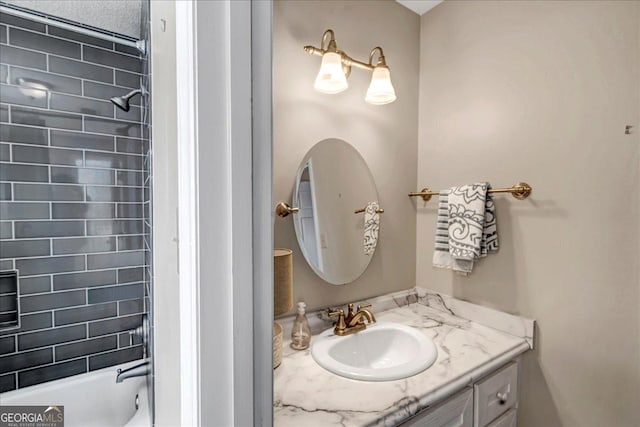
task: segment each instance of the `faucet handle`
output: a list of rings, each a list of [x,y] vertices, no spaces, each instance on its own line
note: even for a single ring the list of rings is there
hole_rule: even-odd
[[[357,310],[360,311],[362,309],[368,309],[372,307],[372,304],[366,304],[364,305],[359,305],[357,306]]]
[[[344,331],[346,328],[345,318],[345,314],[343,309],[340,309],[336,311],[330,311],[327,315],[331,318],[337,317],[338,319],[335,324],[334,332],[337,333],[340,331]]]

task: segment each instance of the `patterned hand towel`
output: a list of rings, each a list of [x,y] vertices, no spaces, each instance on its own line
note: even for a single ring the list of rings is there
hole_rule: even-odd
[[[378,241],[379,223],[379,219],[380,219],[378,211],[379,207],[378,203],[374,201],[375,202],[370,202],[366,205],[364,215],[364,255],[372,255],[374,252]]]
[[[439,196],[439,205],[434,256],[433,263],[436,267],[451,269],[464,275],[471,273],[475,259],[476,260],[498,250],[497,224],[495,214],[495,206],[491,197],[487,191],[491,186],[487,183],[477,183],[471,185],[456,187],[441,192]]]

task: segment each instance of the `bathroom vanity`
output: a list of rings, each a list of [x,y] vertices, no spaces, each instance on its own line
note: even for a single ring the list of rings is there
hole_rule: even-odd
[[[359,381],[336,375],[324,369],[313,360],[310,350],[299,352],[290,349],[286,342],[282,364],[274,372],[275,397],[274,406],[274,425],[279,426],[422,426],[426,427],[455,426],[500,427],[515,426],[517,418],[519,355],[533,348],[534,321],[507,314],[419,288],[367,300],[379,322],[388,322],[411,326],[432,339],[436,345],[438,353],[435,363],[427,369],[413,376],[393,381]],[[324,311],[309,315],[314,336],[332,326]],[[286,336],[290,326],[290,319],[282,319]]]

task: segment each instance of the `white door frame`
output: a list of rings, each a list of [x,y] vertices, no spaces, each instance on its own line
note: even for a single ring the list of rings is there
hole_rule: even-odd
[[[251,2],[245,1],[196,2],[176,1],[177,142],[180,293],[180,408],[182,425],[244,425],[271,426],[273,421],[272,325],[273,321],[272,294],[273,260],[271,78],[271,1]]]

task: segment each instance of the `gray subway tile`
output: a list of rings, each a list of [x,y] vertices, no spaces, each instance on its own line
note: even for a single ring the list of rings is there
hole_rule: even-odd
[[[117,52],[121,52],[135,57],[138,58],[140,57],[140,52],[137,48],[125,45],[118,43],[114,43],[114,48]]]
[[[107,218],[115,218],[114,209],[115,205],[110,203],[52,203],[52,219],[84,219]]]
[[[109,117],[113,117],[114,106],[109,102],[90,99],[77,96],[68,95],[53,93],[50,98],[50,108],[52,109],[97,116]]]
[[[0,393],[2,393],[14,390],[17,388],[16,376],[15,372],[10,374],[0,376]]]
[[[48,276],[39,276],[23,278],[20,278],[19,284],[20,288],[20,295],[25,295],[37,293],[50,292],[51,290],[51,277],[47,275]]]
[[[12,193],[11,184],[7,183],[0,183],[0,200],[11,200],[12,198]]]
[[[85,266],[85,260],[84,256],[63,256],[61,257],[37,258],[16,260],[16,267],[20,272],[21,276],[41,275],[44,274],[68,272],[84,270]],[[73,306],[78,304],[69,304]],[[37,311],[34,308],[32,311]],[[23,312],[25,312],[23,306]]]
[[[60,345],[55,347],[55,361],[61,361],[88,355],[116,349],[117,347],[117,336],[113,335],[100,338],[92,339],[75,343]]]
[[[142,315],[133,315],[131,316],[126,316],[113,319],[98,321],[89,323],[89,337],[92,337],[109,334],[135,329],[142,324]]]
[[[88,303],[92,304],[109,302],[122,300],[126,300],[144,297],[144,288],[142,283],[136,283],[138,284],[123,285],[97,288],[88,290]]]
[[[17,46],[46,52],[68,57],[79,59],[81,58],[80,44],[73,42],[45,35],[22,30],[15,28],[10,28],[9,32],[10,44]]]
[[[24,201],[84,201],[83,187],[75,185],[47,184],[15,184],[14,186],[15,192],[14,199]]]
[[[107,119],[85,116],[84,119],[85,131],[121,136],[140,137],[141,125],[138,123]],[[57,128],[61,126],[53,126]]]
[[[131,335],[128,333],[120,333],[118,336],[119,348],[124,348],[128,347],[135,346],[142,344],[142,340],[140,336],[136,335]]]
[[[16,239],[23,238],[52,237],[77,236],[84,236],[84,221],[15,221],[15,235]]]
[[[53,278],[53,286],[55,291],[90,287],[94,286],[111,285],[117,283],[116,274],[116,270],[105,270],[103,271],[87,272],[55,275]]]
[[[118,203],[116,210],[116,214],[118,218],[143,218],[143,208],[142,204],[134,203]]]
[[[8,83],[8,66],[5,64],[0,64],[0,83]]]
[[[13,227],[11,222],[5,221],[0,221],[0,239],[11,239],[13,236]],[[4,270],[4,268],[0,268],[0,270]]]
[[[50,25],[48,28],[48,34],[76,41],[87,44],[91,44],[97,46],[103,47],[109,49],[113,49],[113,43],[109,41],[79,33],[75,31],[71,31],[54,26]]]
[[[6,45],[0,45],[0,57],[3,63],[7,64],[27,67],[46,70],[47,66],[47,60],[45,54],[15,47]]]
[[[70,59],[53,56],[49,56],[49,70],[52,72],[80,78],[99,81],[107,83],[113,83],[113,70],[109,68]]]
[[[53,254],[55,255],[88,253],[111,252],[116,250],[116,237],[91,237],[89,238],[76,238],[54,239],[53,242]]]
[[[86,133],[51,130],[51,145],[56,146],[74,148],[81,148],[106,151],[114,151],[114,140],[113,136],[98,135]]]
[[[108,235],[131,234],[141,234],[143,227],[142,221],[138,220],[89,220],[87,223],[87,235]]]
[[[22,81],[33,82],[46,87],[48,91],[58,92],[78,95],[82,95],[82,83],[79,79],[70,77],[62,76],[46,72],[27,69],[12,66],[10,69],[10,77],[9,82],[15,85],[21,85]]]
[[[124,111],[118,108],[115,109],[116,115],[116,119],[129,121],[136,122],[141,122],[141,111],[140,107],[130,106],[130,111]]]
[[[140,359],[143,357],[143,346],[137,346],[92,356],[89,357],[89,371],[92,371]]]
[[[78,115],[47,110],[38,110],[21,107],[13,107],[11,118],[13,123],[46,127],[59,128],[73,130],[82,130],[82,116]]]
[[[20,297],[21,312],[24,313],[76,306],[85,304],[85,290],[76,290],[78,291],[57,292]]]
[[[3,124],[0,128],[0,140],[6,142],[41,145],[48,145],[48,134],[46,129],[36,128],[24,126],[8,125]]]
[[[0,258],[17,258],[24,257],[45,256],[50,255],[50,245],[49,240],[15,240],[13,241],[0,241]]]
[[[17,310],[17,295],[15,294],[11,294],[7,295],[0,295],[0,312],[4,312],[15,311]]]
[[[52,326],[52,315],[49,311],[44,313],[40,313],[32,314],[27,315],[21,314],[20,319],[21,319],[20,328],[8,331],[4,331],[0,332],[0,336],[1,335],[17,334],[16,333],[42,329],[48,328]]]
[[[4,25],[0,25],[0,43],[2,43],[6,44],[7,42],[7,27]]]
[[[18,372],[18,386],[21,388],[72,376],[87,372],[85,359],[79,359],[67,362],[59,363],[39,368]]]
[[[0,13],[0,22],[10,25],[44,33],[46,28],[45,24],[29,19],[22,18],[11,14],[5,13]]]
[[[133,89],[137,89],[141,87],[140,74],[136,74],[119,70],[115,70],[115,84],[121,86]]]
[[[0,163],[0,181],[12,181],[35,182],[48,182],[49,176],[48,167],[44,166],[36,166],[16,164],[6,163]]]
[[[144,240],[143,236],[140,235],[136,236],[118,236],[118,251],[124,251],[137,250],[144,249]]]
[[[113,185],[115,181],[115,171],[111,170],[101,169],[77,168],[57,167],[51,167],[51,181],[59,183],[90,184],[94,184]]]
[[[0,260],[0,270],[12,270],[14,269],[13,260]],[[0,333],[1,335],[1,331]]]
[[[116,137],[116,151],[124,153],[142,154],[142,140],[138,139],[134,139],[121,137]]]
[[[140,59],[114,52],[88,46],[83,46],[83,60],[112,67],[140,73],[141,71],[141,63]]]
[[[143,194],[141,188],[135,187],[117,187],[95,186],[87,186],[86,195],[88,201],[103,202],[107,201],[120,202],[141,202]]]
[[[131,91],[131,88],[105,84],[88,81],[84,81],[83,85],[84,91],[84,96],[102,99],[109,101],[111,97],[122,96]],[[129,101],[133,105],[141,105],[140,96],[135,96]]]
[[[87,167],[96,167],[118,169],[127,169],[140,170],[142,167],[142,156],[138,156],[122,154],[95,152],[86,152],[85,161]]]
[[[144,264],[144,251],[128,251],[130,252],[112,253],[107,254],[87,255],[87,268],[90,270],[134,266],[139,266]]]
[[[0,143],[0,161],[10,161],[10,145],[8,144]]]
[[[13,336],[7,336],[9,337],[0,338],[0,355],[2,355],[14,352],[16,347],[15,346],[15,337]]]
[[[118,301],[120,315],[123,316],[133,314],[144,313],[144,304],[143,299],[132,299],[130,300]]]
[[[9,111],[8,106],[4,104],[0,104],[0,122],[4,123],[8,123],[9,121]]]
[[[27,146],[13,145],[13,162],[34,163],[57,165],[83,166],[83,158],[82,151],[53,148],[49,148],[32,146]]]
[[[18,335],[18,350],[21,351],[72,341],[74,341],[86,338],[86,329],[85,325],[73,325],[75,326],[59,327],[43,331],[33,332]]]
[[[16,294],[17,292],[17,286],[16,277],[12,275],[2,275],[0,278],[0,294],[5,294],[9,293]]]
[[[100,304],[96,304],[88,306],[59,310],[54,312],[56,326],[78,323],[83,323],[89,321],[97,320],[114,317],[118,315],[116,302],[109,302],[111,303]]]
[[[0,357],[0,373],[5,373],[15,371],[40,365],[50,363],[53,361],[52,348],[43,349]]]
[[[117,278],[118,278],[117,283],[124,283],[139,282],[143,280],[144,276],[144,271],[143,267],[135,267],[133,268],[122,268],[118,269]]]
[[[48,95],[47,91],[38,89],[18,87],[19,86],[5,85],[0,85],[0,102],[11,104],[16,104],[34,107],[46,108]],[[8,119],[3,121],[8,122]]]
[[[19,219],[23,220],[30,219],[49,219],[49,203],[31,203],[9,202],[0,202],[0,218],[7,220]]]
[[[143,186],[143,173],[136,171],[129,171],[119,170],[116,175],[116,179],[117,185],[128,186]]]

